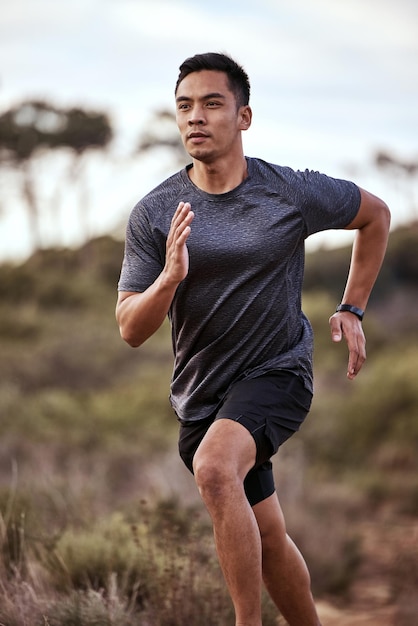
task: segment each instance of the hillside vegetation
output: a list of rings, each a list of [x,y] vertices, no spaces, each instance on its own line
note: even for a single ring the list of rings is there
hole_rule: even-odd
[[[111,238],[100,238],[77,250],[43,250],[21,265],[0,265],[0,623],[6,626],[89,626],[96,625],[185,626],[230,626],[233,613],[214,556],[209,520],[199,501],[194,483],[176,455],[177,422],[167,400],[172,363],[169,324],[136,351],[122,343],[114,318],[116,291],[124,244]],[[301,432],[282,448],[275,465],[277,487],[288,519],[289,530],[308,559],[317,596],[350,608],[359,603],[359,581],[376,580],[381,592],[368,602],[391,607],[398,626],[413,625],[417,612],[418,559],[416,547],[399,529],[418,530],[418,238],[418,224],[393,232],[385,264],[373,294],[364,322],[369,358],[356,382],[346,380],[347,347],[330,342],[328,320],[340,299],[349,263],[349,249],[320,250],[307,256],[303,307],[313,323],[316,340],[316,394],[312,411]],[[386,531],[385,558],[371,549],[372,538]],[[277,625],[276,613],[266,599],[263,624]]]

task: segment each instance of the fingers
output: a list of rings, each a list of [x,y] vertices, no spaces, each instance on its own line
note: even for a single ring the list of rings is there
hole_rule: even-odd
[[[177,284],[183,280],[188,272],[189,260],[186,242],[191,232],[190,225],[194,217],[194,214],[189,203],[180,202],[172,218],[169,232],[167,237],[166,246],[165,276],[171,281]]]
[[[347,373],[347,377],[351,380],[355,378],[359,372],[362,366],[366,359],[365,345],[365,341],[361,341],[364,337],[364,336],[361,332],[361,336],[356,335],[356,337],[354,337],[352,342],[347,341],[349,348],[349,356]],[[350,342],[352,344],[350,347]]]
[[[191,207],[189,203],[180,202],[172,218],[169,232],[167,238],[167,250],[170,250],[174,246],[183,246],[191,231],[190,225],[194,217],[194,213],[191,211]]]
[[[356,377],[366,359],[366,351],[365,346],[366,342],[361,323],[357,318],[350,313],[336,313],[330,319],[331,334],[333,342],[339,342],[344,337],[347,343],[349,353],[347,373],[347,377],[351,380]]]
[[[191,209],[190,203],[180,202],[173,216],[171,223],[170,233],[173,237],[177,239],[185,235],[185,231],[187,235],[183,238],[187,240],[187,236],[191,233],[190,225],[194,217],[194,213]]]

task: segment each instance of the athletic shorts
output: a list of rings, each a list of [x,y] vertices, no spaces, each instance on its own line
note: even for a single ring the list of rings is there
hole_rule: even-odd
[[[309,411],[313,395],[305,387],[301,378],[289,371],[281,370],[267,373],[256,378],[240,380],[231,386],[221,407],[211,417],[196,421],[187,422],[180,420],[179,453],[187,468],[193,473],[193,459],[196,451],[211,424],[217,419],[229,419],[239,422],[250,432],[256,442],[256,463],[244,479],[244,486],[247,497],[252,506],[272,495],[275,489],[274,484],[271,459],[281,445],[299,429]],[[226,444],[225,451],[229,450]]]

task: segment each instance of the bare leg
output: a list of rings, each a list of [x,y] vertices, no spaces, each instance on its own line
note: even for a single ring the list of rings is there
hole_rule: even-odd
[[[267,589],[271,597],[290,626],[320,626],[319,620],[313,600],[310,588],[310,577],[304,560],[301,554],[286,532],[284,517],[276,493],[253,507],[260,530],[262,543],[263,577]]]
[[[218,420],[211,426],[196,453],[194,461],[194,473],[199,490],[212,519],[216,546],[219,560],[235,608],[236,626],[261,626],[262,548],[259,528],[254,513],[245,496],[243,485],[244,478],[254,462],[256,452],[254,440],[248,431],[236,422],[227,419]]]

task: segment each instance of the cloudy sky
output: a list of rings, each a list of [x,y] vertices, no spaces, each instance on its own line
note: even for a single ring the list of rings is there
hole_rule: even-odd
[[[59,105],[80,105],[108,111],[125,146],[133,144],[155,109],[173,106],[173,88],[180,64],[187,56],[211,50],[228,52],[245,67],[251,79],[254,122],[244,138],[246,154],[301,169],[308,168],[351,179],[390,202],[395,223],[408,218],[409,207],[398,187],[384,179],[373,166],[373,155],[382,148],[402,160],[418,159],[418,1],[412,0],[352,0],[343,3],[335,0],[169,0],[0,0],[0,113],[25,98],[42,97]],[[126,217],[127,207],[159,181],[162,168],[144,165],[131,176],[107,176],[93,190],[93,225],[106,229]],[[25,252],[24,227],[14,242],[9,230],[19,228],[19,212],[2,199],[0,222],[0,256]]]

